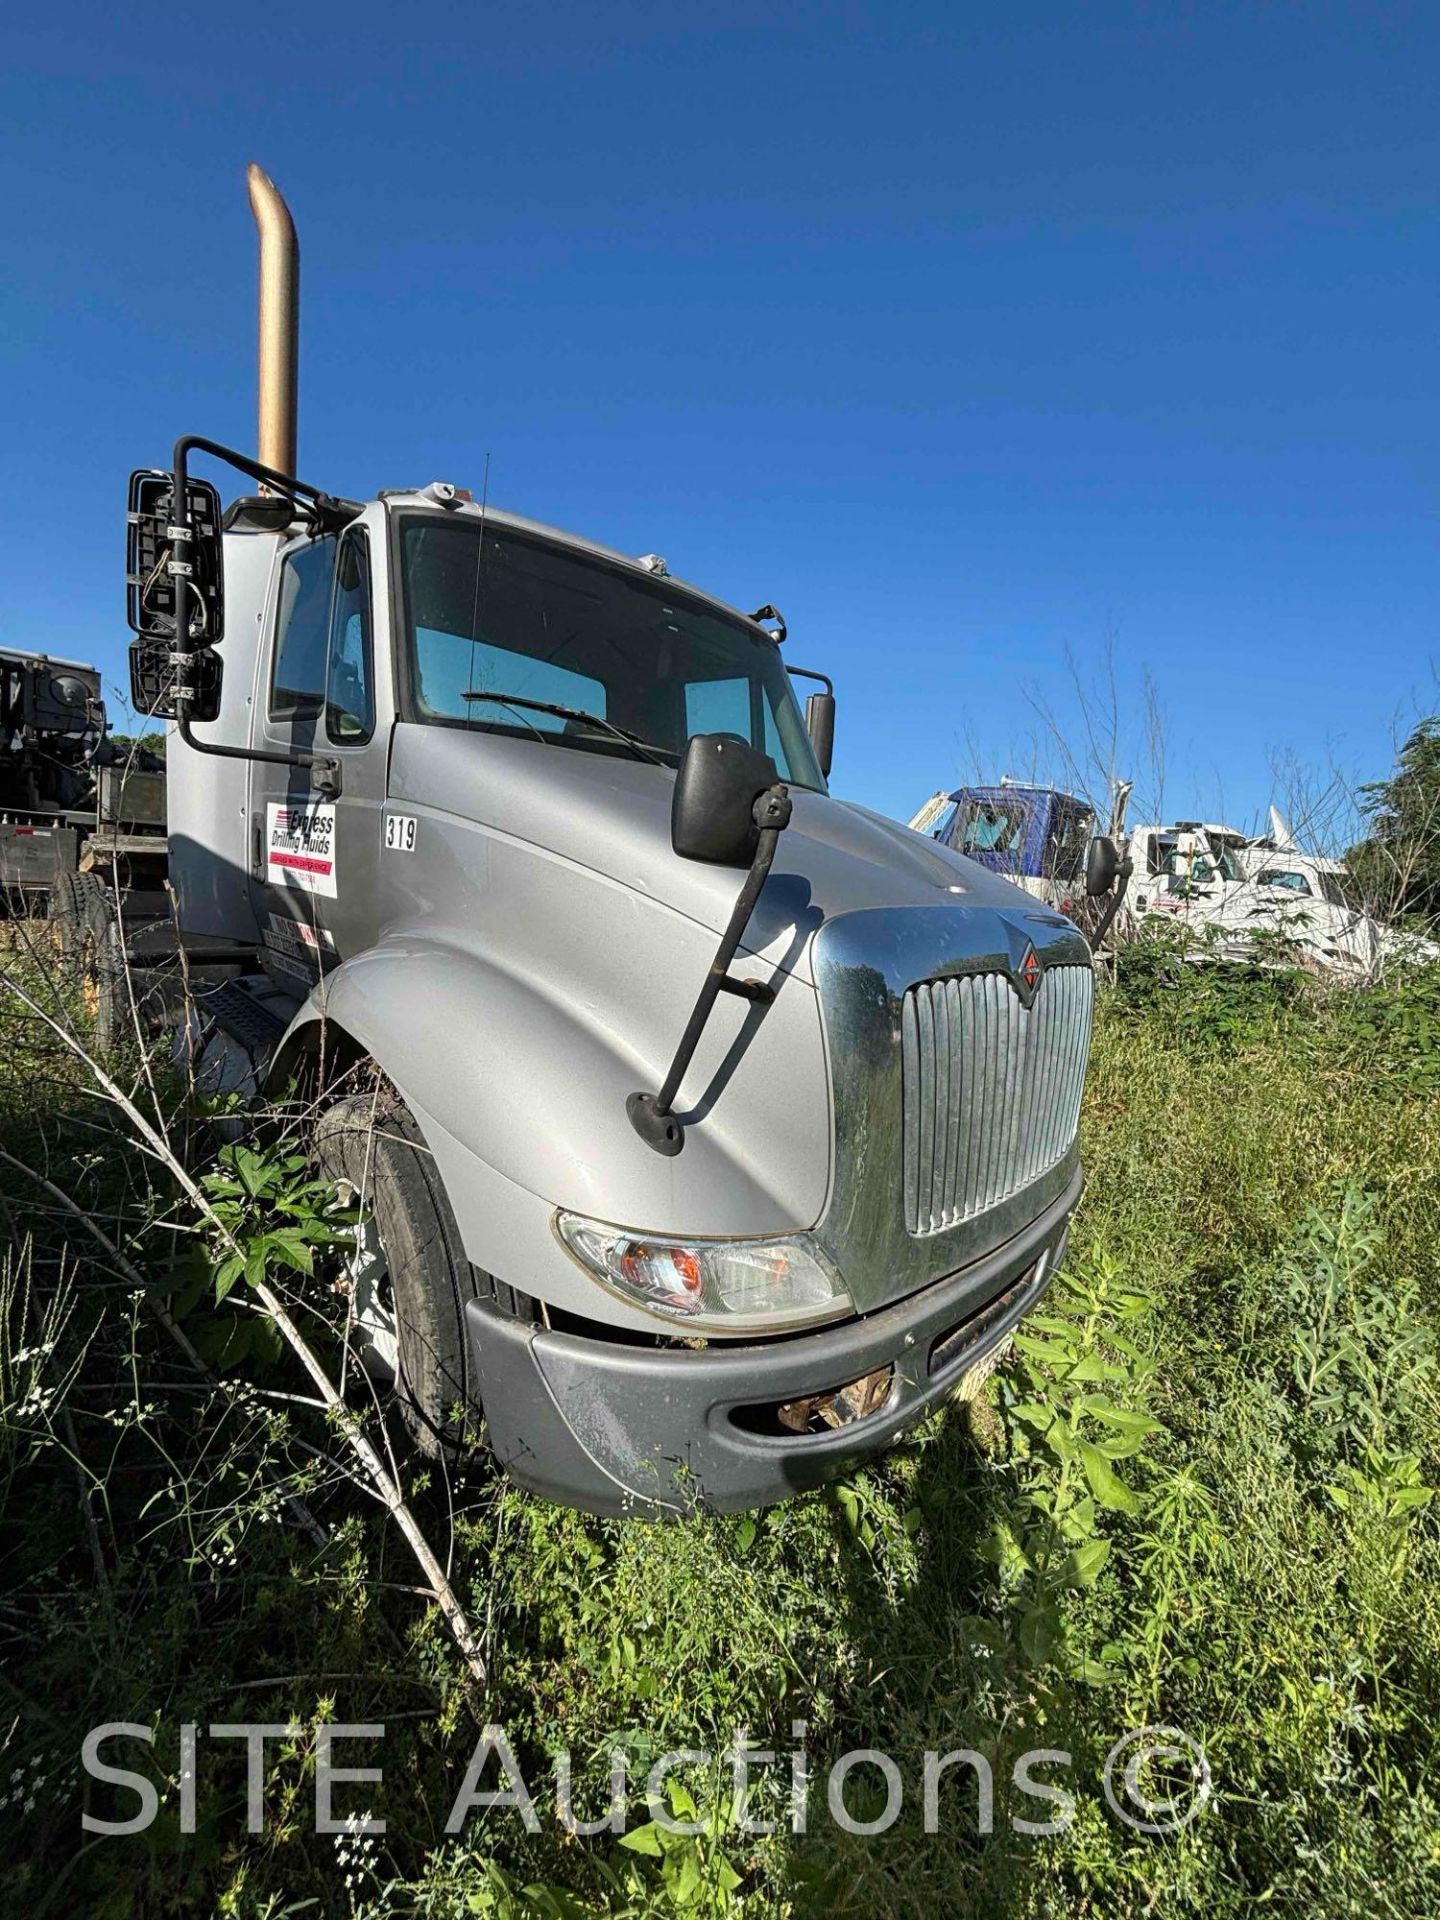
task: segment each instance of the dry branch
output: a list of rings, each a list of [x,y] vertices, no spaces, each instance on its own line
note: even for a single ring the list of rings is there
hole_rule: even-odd
[[[374,1490],[410,1546],[434,1599],[474,1679],[484,1686],[488,1675],[479,1642],[446,1574],[429,1545],[398,1484],[268,1280],[253,1283],[251,1290],[306,1370]],[[243,1253],[169,1143],[80,1042],[36,1002],[10,975],[0,972],[0,984],[50,1028],[80,1058],[106,1096],[123,1112],[145,1148],[166,1166],[188,1199],[232,1253]]]

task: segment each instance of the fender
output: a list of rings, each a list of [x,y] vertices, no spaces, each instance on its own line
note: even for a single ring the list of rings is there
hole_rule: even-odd
[[[546,971],[520,973],[451,928],[392,934],[327,974],[293,1020],[276,1054],[271,1077],[285,1078],[301,1051],[314,1050],[327,1023],[377,1063],[414,1111],[437,1158],[428,1118],[471,1160],[538,1201],[647,1231],[714,1236],[770,1234],[811,1227],[824,1211],[830,1168],[830,1093],[815,989],[753,956],[742,956],[745,974],[768,979],[776,994],[768,1006],[724,995],[676,1102],[689,1131],[683,1156],[671,1161],[649,1151],[628,1124],[624,1100],[637,1088],[657,1084],[710,958],[709,930],[666,914],[667,972],[659,977],[641,965],[648,942],[629,943],[619,965],[613,944],[577,935],[573,950]],[[584,970],[587,990],[576,993],[572,974]]]

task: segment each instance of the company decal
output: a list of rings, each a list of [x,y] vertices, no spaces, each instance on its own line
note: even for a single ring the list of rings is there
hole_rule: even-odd
[[[267,803],[267,839],[266,876],[270,882],[333,898],[337,897],[335,866],[336,809],[332,803]]]

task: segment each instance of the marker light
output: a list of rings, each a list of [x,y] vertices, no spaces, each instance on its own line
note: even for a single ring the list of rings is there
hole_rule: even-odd
[[[833,1320],[853,1309],[847,1291],[814,1241],[805,1234],[767,1240],[675,1240],[638,1233],[562,1212],[555,1216],[555,1229],[563,1244],[591,1275],[638,1304],[693,1325],[721,1332],[769,1331]]]

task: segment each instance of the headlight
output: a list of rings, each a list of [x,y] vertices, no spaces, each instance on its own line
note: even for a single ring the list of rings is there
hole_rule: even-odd
[[[807,1234],[764,1240],[676,1240],[639,1233],[559,1211],[554,1223],[561,1242],[589,1273],[624,1296],[648,1308],[716,1332],[771,1331],[836,1319],[853,1309],[848,1293],[820,1249]]]

